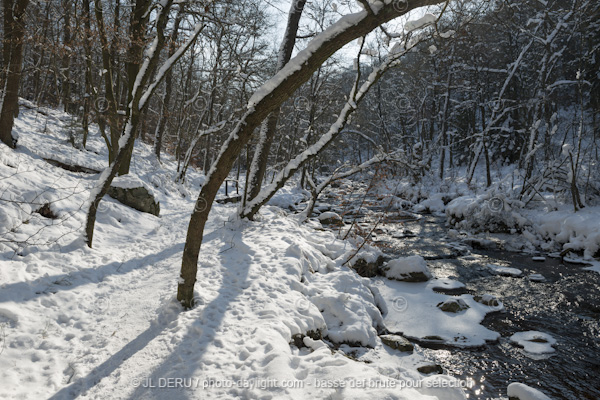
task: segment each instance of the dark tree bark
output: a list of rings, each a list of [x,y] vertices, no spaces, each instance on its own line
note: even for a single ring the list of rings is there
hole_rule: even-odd
[[[161,72],[156,76],[152,76],[156,70],[160,57],[160,52],[164,48],[165,40],[164,30],[167,23],[169,11],[174,0],[167,0],[157,12],[156,33],[152,50],[139,71],[135,80],[136,85],[132,85],[132,94],[122,139],[117,152],[115,159],[101,175],[98,185],[92,193],[84,231],[86,244],[92,247],[95,222],[98,205],[108,190],[112,181],[122,165],[128,158],[128,149],[133,147],[135,140],[135,135],[140,123],[140,118],[152,95],[164,78],[166,73],[192,44],[203,28],[203,24],[198,23],[194,31],[187,42],[171,57],[161,66]],[[146,85],[151,82],[147,89]]]
[[[160,162],[160,154],[162,146],[162,141],[168,118],[170,113],[169,108],[171,97],[173,84],[172,83],[172,70],[170,70],[165,77],[165,93],[162,99],[162,105],[159,122],[156,128],[154,140],[154,152],[156,157]],[[178,39],[180,25],[184,10],[184,5],[182,2],[179,7],[174,23],[173,31],[169,41],[169,57],[173,55],[176,49],[176,43]]]
[[[24,22],[25,11],[30,0],[3,0],[4,14],[4,22],[3,59],[7,69],[4,78],[1,102],[0,125],[0,139],[3,143],[12,148],[16,148],[16,141],[12,135],[12,130],[14,123],[14,119],[18,114],[18,98],[23,59],[23,53],[25,29]]]
[[[142,60],[145,43],[145,33],[150,14],[149,9],[152,4],[152,0],[136,0],[130,20],[130,45],[128,51],[128,59],[126,63],[126,68],[128,79],[128,92],[127,105],[133,101],[133,90]],[[126,154],[118,170],[118,175],[124,175],[128,174],[135,141],[131,141],[126,150]],[[136,129],[132,134],[135,137],[137,133],[137,124]],[[131,112],[131,108],[128,107],[128,112]]]

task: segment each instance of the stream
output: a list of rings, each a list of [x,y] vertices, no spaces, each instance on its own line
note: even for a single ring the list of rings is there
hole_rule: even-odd
[[[431,361],[443,367],[445,373],[464,380],[473,380],[478,383],[466,391],[469,399],[491,399],[506,398],[506,386],[512,382],[521,382],[541,390],[552,398],[573,400],[600,399],[600,274],[584,270],[582,265],[572,264],[546,256],[544,261],[533,261],[532,255],[501,250],[501,246],[465,246],[458,237],[451,238],[443,216],[422,215],[417,219],[392,219],[380,224],[372,236],[373,243],[390,257],[423,255],[435,277],[456,279],[464,283],[467,289],[459,293],[492,294],[503,302],[505,310],[487,314],[481,325],[501,334],[499,341],[479,348],[426,348],[415,344],[415,348]],[[530,330],[540,331],[551,334],[557,341],[554,353],[543,355],[531,355],[509,341],[509,337],[517,332]],[[492,275],[486,264],[504,264],[524,271],[521,277]],[[366,229],[373,226],[368,215],[344,215],[346,224],[356,221]],[[533,282],[527,276],[534,273],[545,276],[545,282]],[[333,211],[345,212],[334,207]]]

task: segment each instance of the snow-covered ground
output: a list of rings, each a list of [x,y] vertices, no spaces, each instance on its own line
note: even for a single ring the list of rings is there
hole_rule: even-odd
[[[257,222],[239,221],[234,205],[215,205],[205,232],[198,275],[196,307],[184,313],[174,298],[188,220],[203,176],[191,170],[186,185],[173,184],[176,163],[166,155],[158,166],[148,145],[137,143],[130,178],[152,188],[161,208],[160,218],[136,211],[106,197],[99,208],[93,249],[86,248],[81,239],[85,203],[98,175],[70,172],[47,163],[43,157],[100,170],[106,163],[106,152],[96,130],[92,132],[87,152],[71,148],[66,131],[71,117],[54,110],[23,109],[15,127],[20,139],[17,152],[0,145],[0,393],[3,398],[51,399],[93,398],[97,399],[256,398],[327,398],[462,399],[461,381],[445,375],[424,376],[415,369],[426,361],[418,352],[408,355],[384,346],[378,335],[385,323],[370,281],[341,264],[352,255],[356,247],[321,229],[318,220],[302,225],[276,205],[267,206]],[[484,312],[468,297],[469,310],[465,311],[477,328]],[[288,188],[273,201],[280,205],[299,196]],[[35,211],[47,204],[55,219],[45,217]],[[385,281],[384,288],[402,282]],[[480,341],[494,334],[475,335]]]

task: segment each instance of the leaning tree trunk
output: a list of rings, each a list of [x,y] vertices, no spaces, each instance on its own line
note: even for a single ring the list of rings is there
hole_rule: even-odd
[[[0,126],[0,140],[11,148],[16,148],[16,141],[12,135],[12,130],[14,123],[14,119],[18,114],[18,97],[22,66],[25,29],[24,22],[25,11],[30,0],[3,0],[4,14],[4,36],[3,51],[4,61],[7,65],[7,70],[4,79],[4,88],[1,101]]]
[[[194,303],[194,287],[196,280],[197,266],[204,230],[212,204],[221,185],[228,175],[240,152],[250,139],[254,131],[268,115],[286,100],[331,56],[349,42],[367,34],[382,24],[419,7],[440,3],[440,0],[418,0],[407,4],[407,9],[402,11],[394,7],[394,4],[373,6],[378,8],[377,13],[369,9],[347,17],[336,23],[313,39],[313,43],[320,43],[307,51],[301,52],[276,75],[255,92],[249,103],[249,109],[221,147],[221,151],[212,166],[199,195],[189,223],[184,250],[177,298],[185,308],[191,308]]]

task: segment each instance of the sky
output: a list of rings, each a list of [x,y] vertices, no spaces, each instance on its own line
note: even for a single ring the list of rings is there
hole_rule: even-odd
[[[265,0],[269,7],[274,19],[276,22],[276,26],[274,30],[273,44],[277,49],[283,38],[286,26],[287,18],[291,3],[291,0]],[[342,57],[350,62],[355,58],[358,50],[358,41],[356,40],[345,46],[340,52],[341,57]],[[397,19],[399,20],[397,31],[409,19],[413,20],[422,17],[425,13],[425,8],[421,8],[413,11],[406,16]],[[298,47],[294,54],[299,50]],[[356,9],[358,12],[358,5]],[[344,0],[341,1],[343,4]]]

